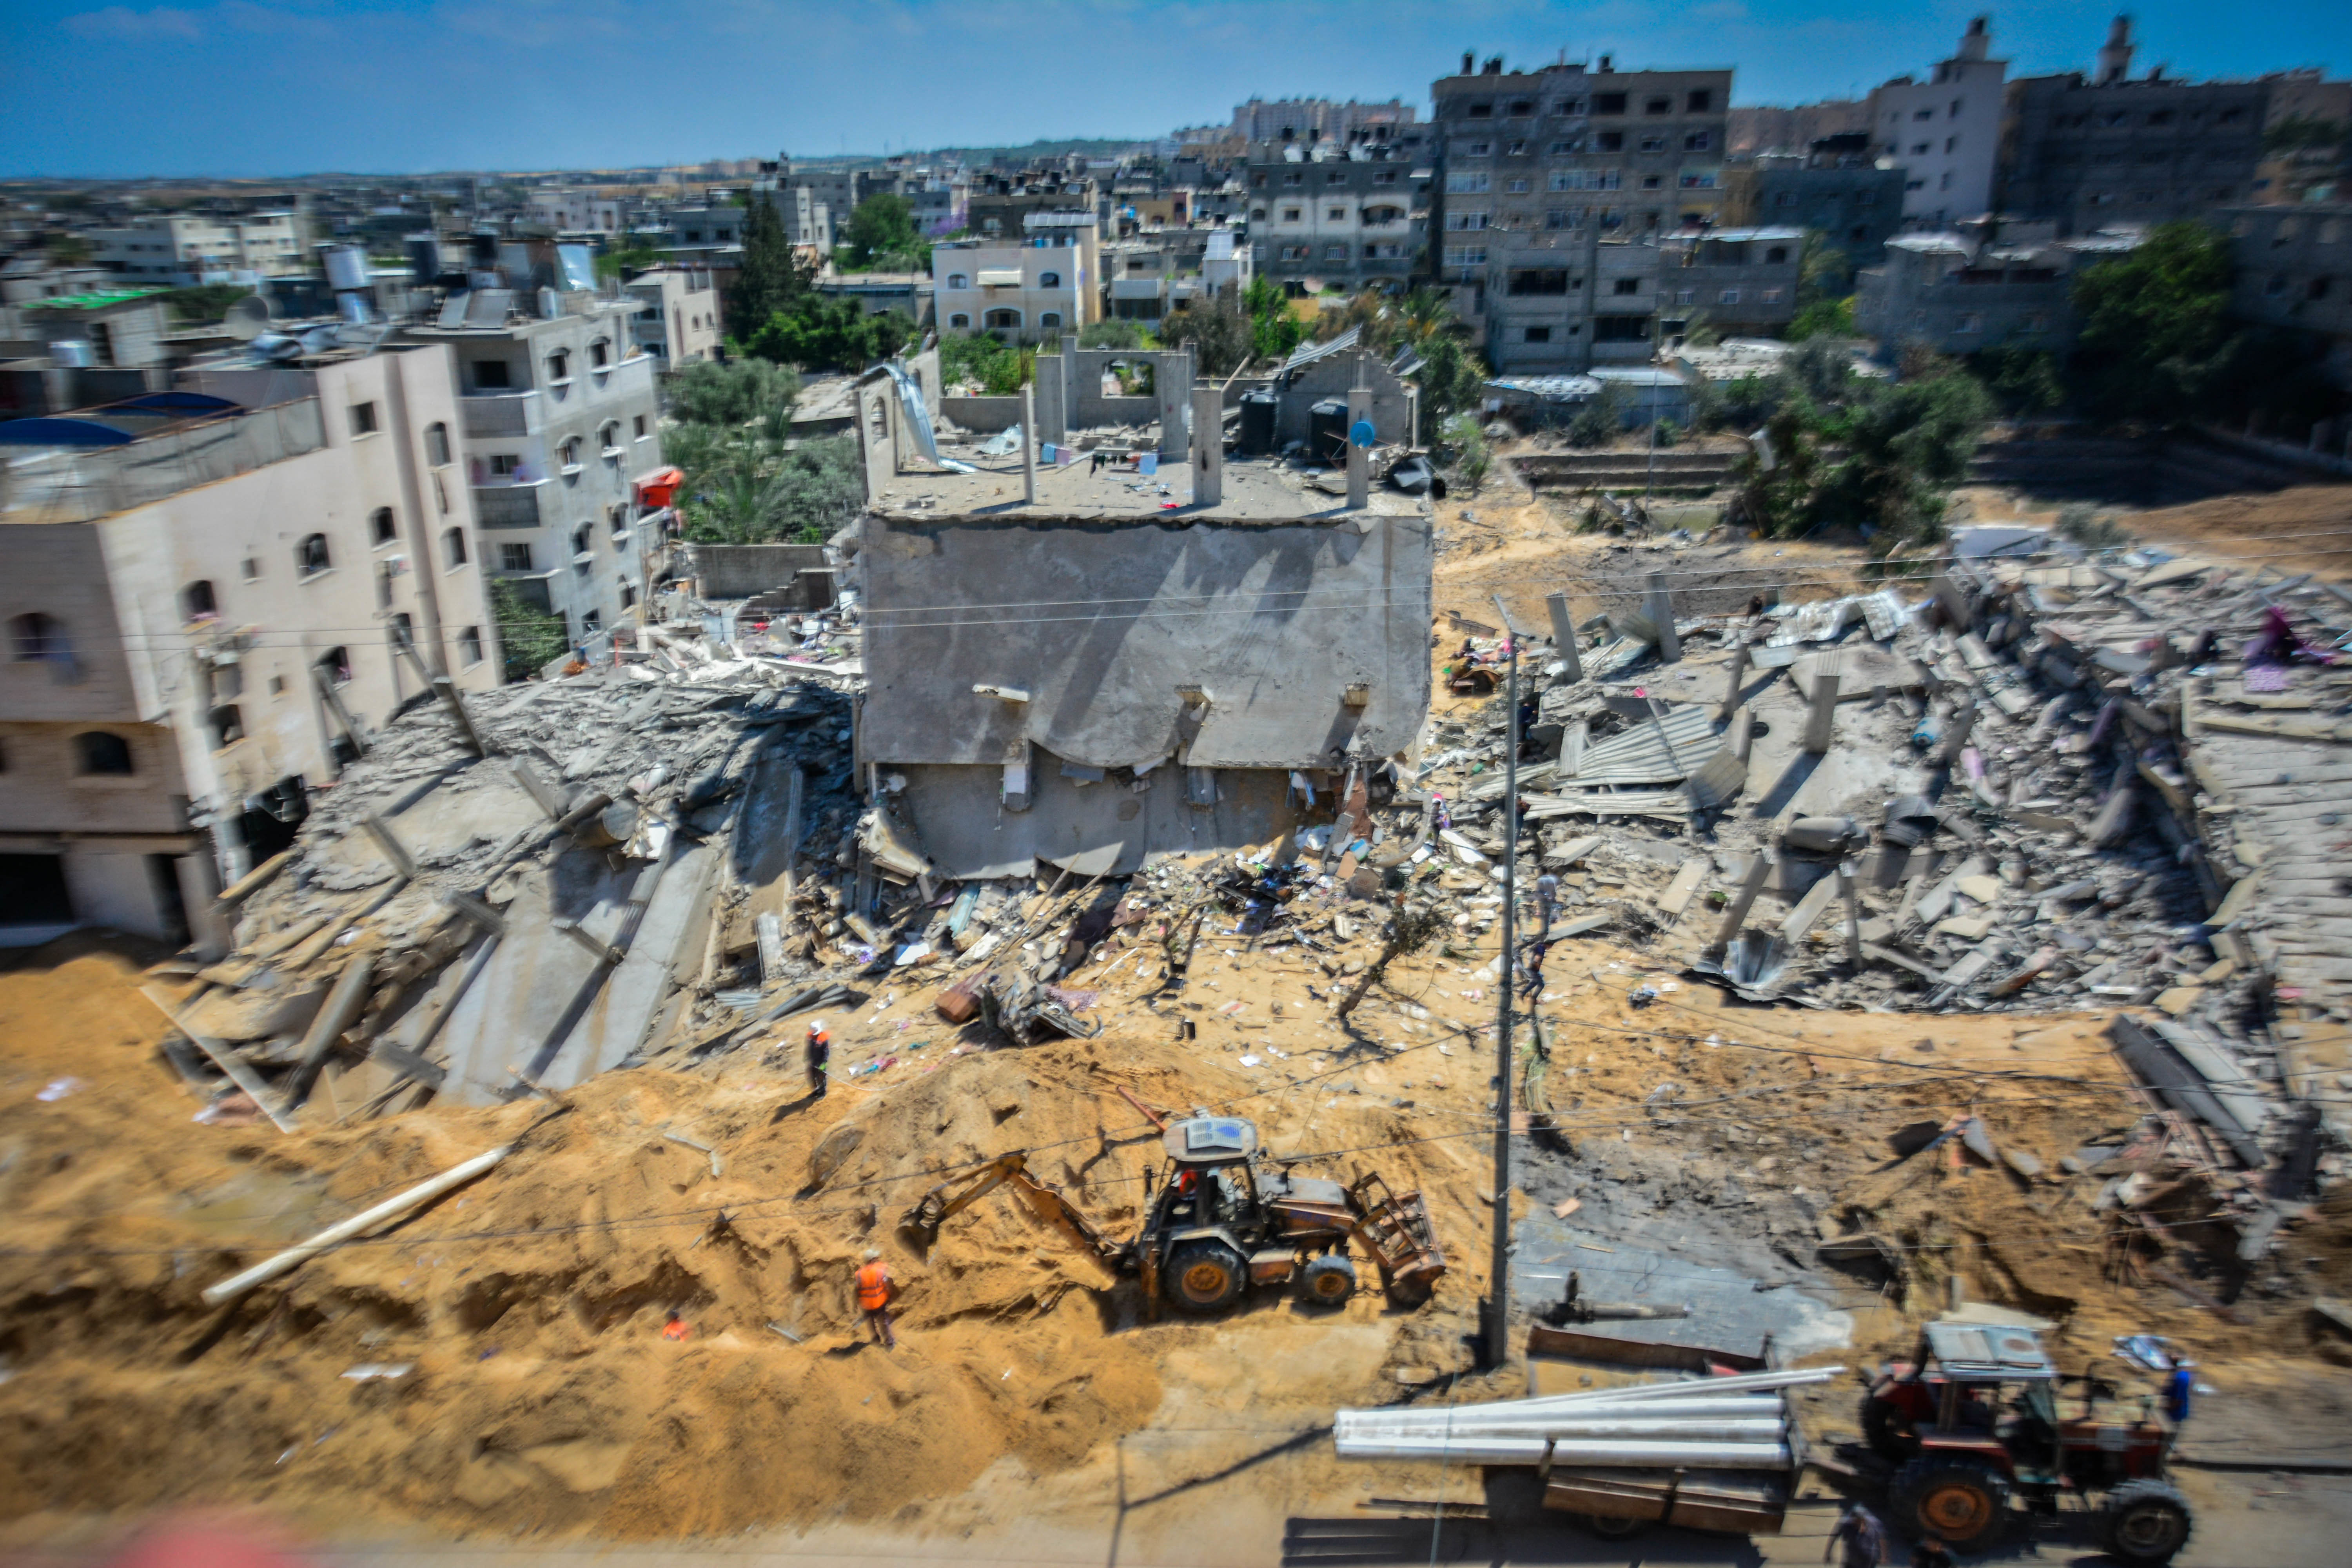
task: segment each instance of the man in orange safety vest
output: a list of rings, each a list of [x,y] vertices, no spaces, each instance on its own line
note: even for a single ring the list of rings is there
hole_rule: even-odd
[[[865,1264],[856,1271],[856,1283],[858,1305],[866,1322],[873,1329],[876,1342],[895,1350],[895,1337],[888,1308],[893,1292],[893,1282],[877,1249],[869,1248],[865,1251]]]

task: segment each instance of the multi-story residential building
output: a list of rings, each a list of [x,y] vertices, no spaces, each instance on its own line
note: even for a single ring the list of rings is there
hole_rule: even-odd
[[[68,367],[126,369],[162,365],[168,357],[163,340],[173,328],[169,310],[153,287],[108,289],[40,300],[13,309],[20,349],[46,354]]]
[[[1245,168],[1252,261],[1255,272],[1284,282],[1331,284],[1352,290],[1380,281],[1401,282],[1421,268],[1427,240],[1433,170],[1390,146],[1360,143],[1354,148],[1318,141],[1258,144]]]
[[[213,893],[290,839],[311,788],[321,784],[425,685],[400,644],[464,690],[497,685],[500,653],[453,434],[458,420],[449,352],[436,347],[273,362],[216,361],[184,373],[180,389],[57,419],[0,425],[13,481],[0,507],[0,748],[8,777],[0,795],[0,876],[13,890],[0,923],[22,929],[86,922],[220,945]]]
[[[89,236],[97,263],[116,278],[172,287],[237,281],[306,270],[308,265],[296,216],[291,212],[254,214],[233,220],[176,216],[141,219],[125,226],[94,230]]]
[[[1864,100],[1828,100],[1796,106],[1743,106],[1731,108],[1727,117],[1728,153],[1734,156],[1776,152],[1801,153],[1822,138],[1868,131],[1868,104]]]
[[[1276,100],[1253,100],[1235,108],[1228,135],[1245,143],[1305,140],[1312,136],[1346,145],[1360,141],[1381,142],[1402,140],[1406,128],[1415,125],[1415,109],[1398,99],[1381,102],[1339,101],[1317,99]]]
[[[2352,387],[2352,203],[2308,203],[2290,209],[2268,205],[2225,209],[2214,216],[2228,225],[2235,265],[2232,311],[2242,320],[2313,336],[2324,343],[2326,374],[2339,385]]]
[[[447,346],[456,356],[461,454],[491,577],[511,583],[525,602],[562,616],[575,644],[613,629],[646,593],[646,561],[659,542],[660,520],[639,503],[639,482],[661,468],[655,357],[640,349],[633,331],[640,300],[604,300],[580,289],[556,294],[557,314],[544,317],[521,313],[532,296],[509,289],[478,289],[452,299],[434,322],[404,329],[412,341]]]
[[[2262,155],[2272,83],[2261,80],[2198,83],[2164,78],[2158,69],[2136,81],[2128,76],[2133,49],[2127,18],[2118,18],[2099,59],[2098,77],[2089,81],[2080,73],[2019,79],[2010,85],[2000,208],[2022,218],[2053,220],[2062,236],[2120,226],[2144,227],[2249,201]]]
[[[989,239],[945,241],[934,247],[932,260],[935,309],[941,331],[954,333],[991,332],[1009,342],[1036,342],[1076,331],[1101,319],[1101,264],[1099,232],[1092,213],[1031,210],[1023,218],[1025,238],[1018,244]]]
[[[2347,162],[2352,162],[2352,81],[2327,79],[2316,67],[2265,74],[2261,79],[2271,87],[2266,114],[2264,160],[2258,165],[2251,200],[2266,204],[2335,201],[2345,187]]]
[[[992,174],[976,176],[969,191],[967,227],[983,239],[1025,235],[1024,220],[1029,214],[1078,212],[1099,217],[1102,192],[1095,179],[1082,174],[1074,175],[1058,169],[1042,169],[1005,174]]]
[[[529,194],[530,217],[536,223],[562,232],[614,235],[624,231],[625,210],[623,201],[580,187],[532,189]]]
[[[1820,233],[1844,258],[1847,275],[1878,259],[1883,243],[1901,227],[1906,171],[1872,155],[1868,133],[1857,132],[1821,138],[1807,153],[1767,153],[1727,169],[1723,219],[1733,226],[1787,226]]]
[[[2062,353],[2072,345],[2078,324],[2072,302],[2073,273],[2104,258],[2127,253],[2139,243],[2137,233],[2101,234],[2061,240],[2054,223],[1986,218],[1969,222],[1955,232],[1896,236],[1886,243],[1883,263],[1862,270],[1857,279],[1856,322],[1863,334],[1878,340],[1883,355],[1916,343],[1950,355],[1992,349],[2029,349]]]
[[[1581,370],[1593,363],[1647,360],[1654,336],[1660,234],[1704,228],[1720,214],[1730,69],[1618,72],[1605,55],[1592,69],[1579,62],[1507,73],[1499,58],[1476,73],[1465,54],[1463,73],[1433,83],[1438,176],[1433,192],[1430,246],[1436,280],[1452,290],[1458,313],[1479,331],[1497,370]]]
[[[1661,237],[1658,308],[1662,336],[1677,335],[1699,321],[1720,335],[1777,336],[1786,329],[1794,315],[1804,231],[1788,226],[1719,229]]]
[[[1868,126],[1876,153],[1904,169],[1903,226],[1913,230],[1938,230],[1992,210],[2003,121],[2006,61],[1988,58],[1991,40],[1988,16],[1972,18],[1953,57],[1937,64],[1927,79],[1897,77],[1872,90],[1867,102]]]
[[[637,274],[624,285],[622,292],[639,302],[630,321],[632,341],[644,352],[655,357],[663,370],[717,357],[722,339],[720,325],[720,295],[708,268],[665,265]]]

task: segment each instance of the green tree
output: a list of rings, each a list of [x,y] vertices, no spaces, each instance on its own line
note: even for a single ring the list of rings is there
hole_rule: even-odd
[[[789,308],[776,310],[740,345],[743,352],[775,363],[806,368],[859,372],[897,354],[919,331],[912,317],[898,311],[867,312],[857,301],[809,293],[797,298]]]
[[[737,460],[714,471],[699,489],[689,482],[686,509],[686,537],[701,542],[737,544],[786,542],[821,542],[855,517],[864,501],[864,481],[856,437],[846,435],[806,442],[793,447],[737,454]]]
[[[744,229],[740,270],[727,292],[724,310],[730,321],[765,324],[777,312],[790,308],[811,290],[814,269],[798,258],[785,234],[782,220],[772,203],[763,197],[749,204]]]
[[[1875,552],[1938,535],[1948,491],[1962,480],[1993,409],[1990,395],[1974,376],[1951,368],[1944,374],[1893,384],[1874,384],[1851,405],[1837,426],[1846,450],[1812,505],[1817,521],[1872,530]]]
[[[614,248],[599,252],[593,260],[597,279],[609,281],[620,281],[657,266],[661,260],[660,254],[650,245],[641,241],[632,240]]]
[[[1454,451],[1453,466],[1461,481],[1473,492],[1478,489],[1491,468],[1492,454],[1475,414],[1455,414],[1444,421],[1441,431],[1442,440]]]
[[[2092,411],[2106,417],[2167,423],[2187,418],[2198,404],[2227,342],[2231,265],[2228,237],[2200,223],[2180,222],[2158,226],[2131,252],[2093,265],[2076,275],[2072,294],[2081,322],[2072,372]]]
[[[1570,419],[1566,429],[1566,437],[1570,445],[1581,447],[1596,447],[1606,445],[1622,431],[1625,408],[1625,395],[1620,384],[1611,382],[1602,384],[1600,392],[1586,400]]]
[[[1791,320],[1785,335],[1789,342],[1801,342],[1816,337],[1851,338],[1857,335],[1853,298],[1850,297],[1818,299],[1801,307]]]
[[[1152,331],[1144,322],[1124,320],[1108,320],[1087,324],[1078,332],[1079,345],[1082,349],[1146,350],[1159,346]]]
[[[989,333],[950,335],[940,343],[942,382],[950,387],[975,382],[985,395],[1007,395],[1017,393],[1031,381],[1036,352],[1003,342]]]
[[[42,247],[51,264],[62,267],[76,267],[87,265],[91,260],[93,253],[89,241],[78,235],[62,235],[50,237]]]
[[[253,293],[251,287],[236,284],[211,284],[168,289],[158,296],[170,311],[175,326],[209,325],[224,321],[228,309],[238,300]]]
[[[1223,377],[1232,374],[1252,353],[1255,323],[1229,292],[1170,313],[1160,322],[1157,332],[1163,342],[1193,342],[1199,371],[1202,375]]]
[[[1414,374],[1422,389],[1422,418],[1424,429],[1433,428],[1449,415],[1478,409],[1487,368],[1457,331],[1444,331],[1433,336],[1420,347],[1423,364]]]
[[[2064,401],[2064,389],[2058,374],[2056,356],[2047,351],[2006,348],[1981,351],[1969,357],[1969,368],[1985,386],[2002,413],[2012,417],[2028,417],[2057,408]]]
[[[526,603],[510,582],[500,579],[491,583],[492,607],[503,653],[505,679],[511,682],[527,679],[563,655],[571,647],[564,618]]]
[[[667,377],[666,384],[671,415],[685,425],[740,426],[779,408],[788,411],[799,391],[800,378],[793,368],[761,359],[739,358],[723,363],[707,361],[691,363]]]
[[[845,226],[835,252],[836,265],[848,271],[876,270],[929,271],[931,247],[923,239],[914,221],[912,205],[906,197],[891,192],[870,196],[857,205]]]
[[[1243,304],[1252,319],[1252,353],[1255,358],[1286,359],[1308,335],[1306,327],[1291,310],[1289,298],[1269,279],[1262,275],[1255,277],[1244,293]]]
[[[1800,308],[1848,295],[1852,292],[1852,271],[1847,257],[1820,230],[1807,230],[1801,242],[1796,300]]]

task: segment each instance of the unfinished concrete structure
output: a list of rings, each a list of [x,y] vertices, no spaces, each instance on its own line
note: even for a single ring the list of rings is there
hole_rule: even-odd
[[[1150,855],[1224,849],[1266,841],[1290,824],[1298,783],[1347,798],[1413,742],[1428,706],[1433,520],[1425,501],[1381,489],[1356,508],[1274,463],[1223,460],[1216,448],[1206,473],[1168,459],[1149,478],[1080,466],[898,475],[868,500],[848,567],[866,607],[866,672],[856,739],[861,782],[883,798],[935,876],[966,879],[1023,873],[1040,858],[1093,872],[1133,870]],[[1192,395],[1190,372],[1162,374],[1163,395]],[[1221,392],[1199,390],[1204,415]]]

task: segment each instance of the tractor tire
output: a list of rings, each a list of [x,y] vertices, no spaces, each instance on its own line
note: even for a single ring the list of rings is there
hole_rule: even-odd
[[[1616,1541],[1629,1539],[1643,1532],[1652,1521],[1622,1517],[1586,1514],[1579,1516],[1585,1529],[1593,1534],[1605,1540]]]
[[[2192,1531],[2192,1516],[2187,1500],[2178,1489],[2160,1479],[2146,1479],[2125,1482],[2109,1492],[2105,1510],[2104,1531],[2108,1554],[2129,1564],[2160,1564],[2169,1562],[2186,1544]]]
[[[1172,1305],[1190,1313],[1207,1314],[1222,1310],[1239,1298],[1247,1280],[1245,1260],[1229,1246],[1216,1240],[1197,1240],[1174,1248],[1161,1270],[1165,1294]]]
[[[1301,1292],[1307,1301],[1317,1306],[1338,1307],[1347,1302],[1356,1291],[1358,1280],[1352,1263],[1346,1256],[1335,1253],[1312,1259],[1305,1267],[1300,1274]]]
[[[1988,1465],[1965,1459],[1929,1456],[1912,1460],[1897,1472],[1887,1492],[1898,1524],[1911,1537],[1933,1533],[1956,1552],[1969,1555],[1990,1545],[2000,1533],[2007,1517],[2011,1489],[2009,1479]]]
[[[1899,1405],[1873,1394],[1865,1394],[1859,1421],[1871,1451],[1894,1463],[1903,1464],[1916,1458],[1921,1447],[1914,1424]]]

